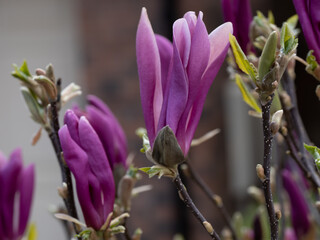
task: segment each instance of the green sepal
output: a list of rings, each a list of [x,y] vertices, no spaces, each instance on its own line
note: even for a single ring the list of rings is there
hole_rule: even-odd
[[[13,64],[14,70],[11,74],[12,74],[12,76],[21,80],[26,83],[30,83],[30,77],[32,77],[30,73],[28,68],[27,63],[28,62],[24,61],[20,68],[15,64]]]
[[[235,77],[235,81],[237,85],[240,90],[244,101],[253,109],[257,112],[260,113],[262,112],[260,107],[259,106],[257,101],[250,92],[243,81],[240,75],[238,74],[236,74]]]
[[[47,95],[53,100],[56,98],[57,94],[57,90],[54,82],[47,77],[46,76],[40,75],[41,76],[36,76],[33,78],[35,82],[36,82],[43,87]]]
[[[307,55],[306,60],[308,64],[307,68],[306,66],[306,71],[310,73],[312,73],[318,66],[318,61],[317,63],[316,58],[313,54],[314,50],[310,50]]]
[[[144,172],[149,175],[149,178],[151,178],[155,176],[158,176],[159,180],[162,176],[173,178],[175,178],[177,174],[177,169],[171,168],[156,164],[151,167],[149,167],[139,168],[139,170]]]
[[[114,235],[115,234],[124,233],[125,231],[125,227],[121,225],[116,226],[111,228],[109,228],[110,233]]]
[[[27,105],[29,110],[31,114],[32,119],[36,122],[41,124],[42,125],[46,124],[46,118],[44,109],[41,106],[34,95],[25,87],[21,87],[21,92]]]
[[[29,228],[28,226],[27,240],[35,240],[37,239],[37,235],[38,235],[36,226],[33,222],[32,224],[30,224]]]
[[[260,81],[263,81],[263,79],[266,75],[269,71],[270,73],[271,68],[274,63],[276,54],[277,44],[277,35],[276,31],[273,31],[269,36],[262,52],[260,59],[258,68],[259,76]]]
[[[298,42],[288,24],[289,23],[284,23],[281,30],[280,43],[281,48],[281,52],[282,52],[287,55],[288,54],[297,47]]]
[[[274,24],[275,24],[275,19],[273,14],[272,11],[269,10],[268,13],[268,19],[269,23]]]
[[[253,64],[249,62],[246,56],[242,50],[235,37],[231,34],[230,33],[229,38],[230,44],[232,48],[235,59],[238,66],[243,72],[250,76],[250,77],[256,84],[257,80],[257,71]]]
[[[314,146],[308,145],[304,143],[304,145],[305,149],[309,152],[315,161],[315,163],[318,169],[320,170],[320,149],[318,147]]]
[[[294,29],[297,27],[295,26],[297,26],[298,22],[299,19],[297,14],[296,14],[292,16],[286,20],[286,22],[290,28],[291,30],[298,31]]]
[[[92,229],[86,229],[84,230],[75,236],[83,240],[86,240],[90,239],[90,236],[92,232]]]

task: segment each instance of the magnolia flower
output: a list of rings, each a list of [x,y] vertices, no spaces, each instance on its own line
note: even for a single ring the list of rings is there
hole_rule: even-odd
[[[140,92],[144,117],[151,148],[159,131],[166,126],[169,126],[175,135],[183,153],[187,155],[197,125],[199,121],[206,95],[226,55],[229,45],[229,34],[232,33],[232,23],[226,23],[222,25],[208,35],[205,24],[202,19],[203,13],[199,12],[198,18],[194,12],[187,12],[184,17],[175,21],[173,25],[173,43],[161,36],[154,34],[145,7],[142,10],[136,38],[136,49],[138,70],[140,81]]]
[[[106,153],[111,167],[113,170],[115,165],[120,164],[126,169],[127,169],[126,159],[128,154],[127,151],[127,146],[126,137],[121,126],[116,118],[106,104],[101,100],[95,96],[90,95],[87,97],[88,105],[85,111],[81,111],[77,106],[73,106],[73,110],[79,118],[84,115],[88,120],[90,124],[98,135]]]
[[[299,18],[304,35],[309,48],[315,51],[313,53],[316,58],[319,64],[320,62],[320,14],[319,16],[320,8],[320,1],[318,0],[293,0],[294,5]]]
[[[249,34],[250,28],[250,24],[252,20],[252,16],[250,2],[249,0],[222,0],[222,8],[225,22],[226,21],[230,21],[233,25],[233,29],[234,33],[233,34],[236,38],[240,46],[243,50],[245,53],[248,49],[248,45],[250,41]]]
[[[26,229],[31,207],[34,187],[34,180],[35,176],[34,163],[25,168],[23,166],[23,162],[20,148],[13,151],[8,161],[0,152],[0,225],[0,239],[5,240],[16,240],[21,239]]]
[[[68,110],[65,115],[64,120],[65,124],[59,131],[59,135],[64,158],[68,166],[75,177],[77,193],[79,201],[84,217],[87,226],[97,230],[101,228],[107,219],[108,215],[113,211],[113,206],[115,195],[115,190],[114,181],[110,165],[102,144],[97,134],[86,118],[83,116],[79,119],[73,111]]]
[[[292,225],[296,235],[299,238],[306,234],[310,230],[311,224],[309,218],[309,210],[305,199],[297,184],[294,180],[290,171],[286,169],[285,168],[282,172],[282,177],[283,185],[288,194],[290,201],[291,209],[290,214],[291,212]]]

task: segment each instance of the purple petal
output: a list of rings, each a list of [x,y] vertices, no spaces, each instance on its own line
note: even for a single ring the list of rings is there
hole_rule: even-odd
[[[143,8],[141,13],[141,17],[139,22],[136,39],[136,49],[138,70],[140,82],[140,92],[143,111],[146,126],[149,138],[152,144],[155,137],[156,131],[160,115],[163,98],[161,83],[161,74],[160,57],[158,48],[152,28],[145,8]]]
[[[115,194],[115,187],[114,183],[113,176],[107,157],[98,136],[91,126],[88,121],[85,117],[81,117],[79,123],[79,134],[81,145],[86,153],[88,157],[88,161],[90,168],[100,183],[105,203],[104,204],[104,208],[105,220],[109,213],[113,211],[113,206]]]
[[[166,116],[166,120],[164,126],[169,125],[173,132],[176,133],[180,119],[185,109],[188,98],[188,78],[184,67],[181,60],[180,55],[176,46],[176,41],[173,44],[173,49],[172,68],[169,74],[168,79],[168,90],[166,95],[165,104],[162,110],[165,114],[161,114],[161,116]],[[160,125],[158,131],[161,127]]]
[[[186,126],[186,147],[185,151],[188,152],[194,133],[200,119],[202,111],[206,96],[210,87],[222,64],[226,56],[229,46],[229,36],[232,32],[232,23],[224,23],[217,28],[209,35],[210,47],[210,55],[208,65],[202,77],[201,83],[199,87],[202,90],[200,90],[191,110],[189,114],[190,116]]]
[[[189,83],[188,101],[182,117],[180,121],[176,136],[177,136],[178,142],[182,142],[186,143],[185,139],[187,122],[189,118],[190,109],[191,109],[195,101],[198,97],[201,85],[202,76],[204,72],[207,67],[209,58],[210,50],[210,45],[207,32],[206,27],[201,18],[202,14],[200,11],[194,33],[191,39],[191,45],[189,61],[187,71]],[[182,149],[187,149],[187,146],[183,146]]]
[[[163,94],[165,94],[166,87],[167,83],[167,79],[170,65],[172,56],[173,48],[172,44],[168,39],[164,37],[159,35],[155,35],[160,55],[161,67],[161,80],[162,84]]]
[[[73,139],[70,135],[67,125],[64,125],[59,131],[59,135],[64,156],[66,162],[70,170],[73,174],[75,178],[76,182],[77,193],[79,201],[87,226],[93,227],[94,229],[99,230],[101,226],[101,220],[99,214],[96,212],[95,207],[92,203],[91,198],[90,191],[89,178],[90,172],[90,167],[88,163],[88,158],[86,154]]]
[[[309,48],[313,50],[314,50],[314,55],[315,55],[318,62],[320,62],[320,41],[319,30],[320,32],[319,25],[319,17],[320,5],[318,0],[311,0],[307,1],[303,0],[293,0],[294,5],[299,18],[304,35]]]
[[[291,214],[292,224],[297,236],[300,237],[307,233],[310,227],[310,222],[308,217],[309,211],[306,201],[296,182],[293,179],[290,172],[285,169],[282,171],[282,175],[283,185],[287,192],[288,193],[291,205]]]
[[[21,149],[15,149],[12,153],[7,164],[1,169],[0,174],[2,181],[2,195],[3,193],[2,200],[2,204],[0,207],[2,209],[3,219],[3,228],[7,237],[12,239],[15,235],[14,230],[14,223],[13,218],[15,215],[14,211],[15,195],[18,189],[19,176],[22,170],[23,164],[22,162]]]
[[[75,113],[71,110],[67,110],[64,117],[64,123],[68,126],[68,130],[70,133],[70,135],[74,141],[78,144],[80,144],[78,129],[78,125],[79,119]]]
[[[89,95],[87,98],[88,102],[90,105],[86,107],[86,112],[82,115],[85,115],[94,129],[97,133],[104,147],[108,157],[110,163],[112,168],[114,163],[118,163],[122,164],[126,169],[127,167],[126,159],[128,154],[127,151],[127,146],[126,137],[124,132],[119,122],[112,112],[105,103],[94,95]]]
[[[20,199],[19,203],[20,203],[19,209],[20,209],[19,216],[19,220],[18,235],[22,237],[25,231],[30,214],[30,212],[32,201],[34,189],[35,175],[35,168],[34,163],[23,170],[20,177],[21,180],[19,188],[20,194]]]
[[[236,26],[235,29],[236,35],[235,35],[239,43],[239,44],[244,51],[247,52],[248,45],[250,41],[249,35],[251,20],[252,22],[252,14],[251,10],[250,1],[248,0],[241,0],[243,1],[238,1],[238,3],[236,6],[237,12],[235,22]]]
[[[233,5],[233,1],[231,0],[222,0],[222,6],[224,21],[227,22],[228,22],[228,21],[233,23],[234,25],[235,21],[235,13],[234,9],[235,9]]]

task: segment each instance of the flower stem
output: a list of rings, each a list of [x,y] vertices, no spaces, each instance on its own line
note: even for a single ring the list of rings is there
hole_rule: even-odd
[[[231,218],[226,209],[223,202],[222,198],[218,195],[214,193],[199,175],[195,172],[193,168],[187,160],[186,162],[182,164],[182,169],[186,168],[187,172],[186,175],[191,178],[206,195],[219,210],[232,234],[232,238],[235,240],[239,239],[237,238],[235,230],[232,224]]]
[[[192,213],[202,225],[206,230],[213,240],[220,240],[220,238],[211,225],[204,217],[198,209],[193,202],[186,189],[178,173],[177,175],[173,181],[175,184],[178,191],[179,196],[186,206],[186,207],[190,209]]]
[[[271,185],[270,175],[271,167],[271,153],[272,149],[273,137],[270,127],[270,109],[273,98],[273,95],[271,95],[271,100],[264,105],[262,105],[262,116],[263,124],[264,146],[264,155],[263,160],[264,178],[262,181],[262,187],[264,191],[266,206],[269,217],[269,220],[271,232],[271,240],[278,240],[278,224],[279,220],[276,215],[272,196]]]
[[[52,101],[50,104],[50,113],[49,111],[51,126],[51,132],[48,132],[49,137],[51,141],[60,167],[62,178],[62,182],[66,184],[67,188],[67,192],[66,196],[63,200],[68,212],[68,214],[74,218],[78,219],[77,211],[75,205],[74,197],[73,192],[73,187],[71,175],[70,171],[65,162],[62,155],[62,150],[60,140],[58,134],[59,128],[60,128],[58,116],[57,105],[57,99],[56,101]],[[79,234],[79,232],[75,225],[74,226],[75,232]]]

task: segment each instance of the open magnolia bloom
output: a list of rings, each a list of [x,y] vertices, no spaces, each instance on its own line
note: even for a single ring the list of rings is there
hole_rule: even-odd
[[[199,12],[198,18],[194,12],[187,12],[184,17],[175,21],[173,25],[173,43],[159,35],[155,35],[147,15],[147,11],[143,7],[136,37],[136,49],[138,70],[140,81],[140,93],[144,117],[151,148],[154,146],[154,142],[160,130],[167,126],[171,129],[184,155],[187,155],[195,130],[200,118],[204,102],[209,89],[225,58],[229,45],[229,34],[232,33],[232,23],[226,23],[220,26],[208,35],[205,24],[202,19],[203,13]],[[170,131],[165,132],[171,135]]]
[[[0,152],[0,225],[0,239],[5,240],[17,240],[22,238],[25,232],[30,213],[34,188],[35,175],[34,164],[28,166],[25,169],[24,167],[20,148],[13,151],[8,161]]]
[[[87,226],[99,231],[106,221],[109,215],[113,211],[113,207],[115,196],[115,186],[111,168],[106,154],[102,144],[97,134],[86,118],[83,116],[79,119],[73,111],[68,110],[65,115],[64,120],[65,124],[59,131],[59,135],[64,158],[68,166],[75,177],[77,193],[79,201],[84,217]]]

